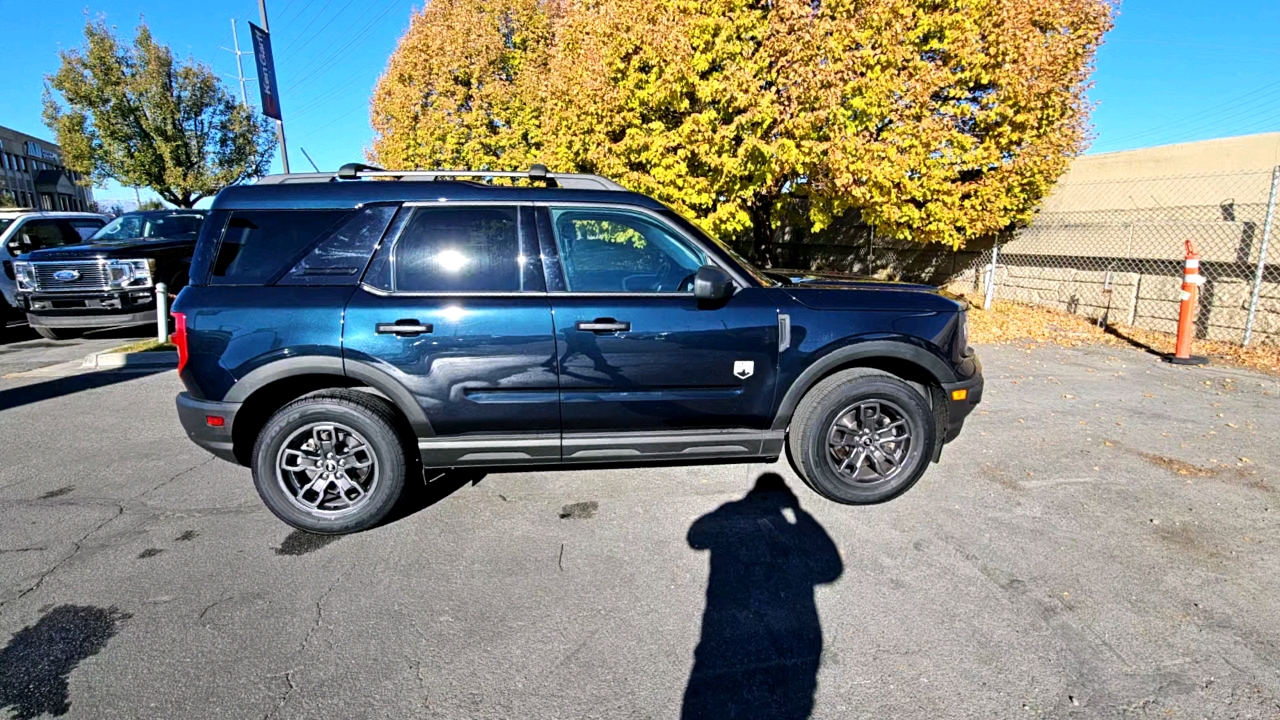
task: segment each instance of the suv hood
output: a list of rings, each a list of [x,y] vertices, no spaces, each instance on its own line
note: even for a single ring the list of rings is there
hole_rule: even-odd
[[[41,261],[143,258],[178,249],[189,249],[194,247],[195,240],[152,237],[102,243],[95,243],[60,247],[38,250],[27,254],[21,259],[37,262]]]
[[[931,285],[875,279],[840,273],[815,273],[804,271],[770,270],[769,275],[786,277],[789,283],[780,288],[803,306],[821,310],[917,310],[925,312],[954,312],[967,309],[967,301]]]

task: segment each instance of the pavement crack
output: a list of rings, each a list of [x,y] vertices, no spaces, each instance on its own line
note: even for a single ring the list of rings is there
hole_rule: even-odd
[[[306,649],[314,635],[321,626],[323,618],[323,603],[334,590],[350,570],[350,568],[340,574],[315,602],[316,617],[314,622],[295,651],[295,655],[302,653]],[[270,720],[278,714],[297,687],[293,679],[293,674],[304,668],[305,665],[287,671],[274,677],[283,676],[289,687],[281,694],[275,706],[271,711],[264,715],[263,720]]]
[[[229,600],[234,596],[229,595],[220,598],[207,606],[200,612],[197,619],[197,623],[200,623],[208,612],[218,605]]]
[[[263,720],[270,720],[276,716],[286,703],[290,696],[297,688],[292,676],[296,672],[302,669],[303,665],[299,667],[289,670],[279,675],[271,676],[272,677],[284,677],[288,686],[278,699],[274,708],[263,716]]]
[[[0,601],[0,609],[12,602],[19,600],[38,589],[48,577],[59,569],[66,563],[73,559],[81,550],[85,542],[90,537],[121,516],[125,510],[124,503],[117,503],[115,514],[100,522],[74,542],[72,551],[40,575],[33,584],[20,592],[15,597]]]
[[[197,464],[180,471],[169,478],[150,488],[130,498],[131,500],[135,499],[139,499],[168,485],[189,473],[204,467],[217,458],[211,455],[206,459]]]
[[[320,629],[323,617],[323,603],[350,570],[348,567],[348,570],[339,575],[334,581],[316,601],[315,604],[316,614],[315,621],[300,644],[297,651],[299,653],[305,651],[315,633]]]

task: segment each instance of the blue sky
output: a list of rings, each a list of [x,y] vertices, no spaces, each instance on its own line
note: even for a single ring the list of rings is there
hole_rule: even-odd
[[[1098,104],[1093,117],[1097,135],[1091,153],[1280,129],[1280,4],[1270,0],[1225,0],[1209,3],[1186,0],[1130,0],[1122,4],[1115,28],[1100,52],[1091,99]],[[311,169],[300,150],[305,149],[323,170],[361,158],[371,138],[366,109],[371,90],[418,3],[402,0],[267,0],[293,171]],[[169,0],[39,0],[1,0],[0,37],[5,38],[6,72],[0,74],[0,124],[41,136],[49,136],[39,117],[43,76],[56,69],[58,49],[79,45],[86,12],[101,13],[128,34],[144,15],[154,34],[181,56],[192,56],[214,67],[237,93],[235,55],[220,48],[232,47],[231,18],[239,20],[241,48],[249,49],[246,21],[259,22],[256,0],[216,0],[176,2]],[[100,198],[129,197],[133,191],[112,187],[96,191]],[[244,57],[246,74],[253,76],[252,56]],[[248,84],[248,95],[256,103],[256,84]]]

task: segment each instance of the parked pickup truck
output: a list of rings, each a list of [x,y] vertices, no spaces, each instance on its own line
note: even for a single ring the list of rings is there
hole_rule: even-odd
[[[188,270],[205,213],[196,209],[125,213],[91,236],[84,244],[33,251],[13,262],[18,305],[26,314],[29,325],[43,337],[56,340],[74,337],[87,329],[144,324],[155,322],[155,284],[162,281],[175,294],[187,284]]]
[[[13,259],[26,253],[39,249],[69,245],[79,245],[108,223],[109,216],[90,213],[46,211],[30,208],[0,210],[0,319],[0,339],[4,338],[6,322],[10,319],[19,319],[21,314],[17,307],[13,265]]]

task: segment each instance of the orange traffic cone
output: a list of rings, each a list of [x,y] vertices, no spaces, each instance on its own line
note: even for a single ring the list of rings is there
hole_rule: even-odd
[[[1181,301],[1174,355],[1168,358],[1170,363],[1186,365],[1207,365],[1208,359],[1203,356],[1194,356],[1190,354],[1194,332],[1193,319],[1198,299],[1198,289],[1205,281],[1199,270],[1199,256],[1195,251],[1192,241],[1187,240],[1184,267],[1184,280],[1180,294]]]

